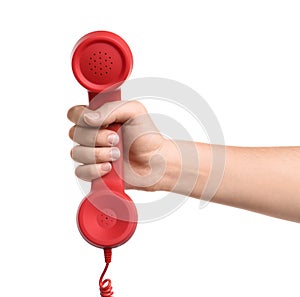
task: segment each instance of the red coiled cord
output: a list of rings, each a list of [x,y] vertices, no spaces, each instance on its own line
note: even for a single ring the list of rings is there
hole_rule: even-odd
[[[103,297],[113,297],[113,293],[110,279],[107,279],[103,280],[105,274],[111,261],[112,254],[112,250],[110,249],[104,249],[104,253],[105,259],[106,264],[104,269],[100,277],[99,281],[100,295]]]

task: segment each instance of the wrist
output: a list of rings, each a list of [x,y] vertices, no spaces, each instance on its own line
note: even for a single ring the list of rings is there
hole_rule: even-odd
[[[163,146],[161,147],[160,154],[162,157],[164,161],[164,173],[157,185],[157,190],[162,191],[167,191],[169,192],[174,191],[173,190],[176,185],[178,180],[179,180],[181,173],[181,161],[180,154],[177,147],[176,143],[172,140],[166,139],[164,142]]]
[[[210,171],[210,145],[206,144],[186,141],[181,141],[165,140],[164,144],[161,149],[160,153],[164,160],[165,171],[163,176],[157,185],[157,190],[173,192],[188,196],[200,197],[208,178]]]

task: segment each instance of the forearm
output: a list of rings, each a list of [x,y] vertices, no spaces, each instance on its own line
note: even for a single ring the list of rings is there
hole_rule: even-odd
[[[220,150],[220,154],[224,153],[225,159],[225,163],[220,162],[220,168],[211,165],[217,150],[212,153],[214,147],[210,145],[199,143],[195,144],[186,142],[180,142],[180,147],[184,143],[183,147],[187,150],[188,146],[195,145],[197,152],[197,160],[193,157],[183,164],[178,146],[173,143],[169,142],[166,157],[166,172],[163,180],[164,190],[172,190],[178,193],[197,198],[208,199],[212,199],[213,202],[245,209],[288,220],[300,222],[300,147],[275,147],[261,148],[233,147],[227,146]],[[206,197],[205,187],[216,175],[220,175],[219,184],[215,178],[215,193],[210,197]],[[221,178],[220,169],[223,173]]]

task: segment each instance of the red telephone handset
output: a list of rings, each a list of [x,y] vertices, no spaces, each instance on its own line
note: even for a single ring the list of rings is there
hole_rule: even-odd
[[[77,217],[77,221],[79,230],[84,239],[94,246],[106,249],[110,249],[118,246],[126,242],[133,234],[136,228],[137,222],[137,211],[133,202],[130,198],[124,191],[121,129],[120,124],[113,124],[107,128],[117,132],[119,136],[120,140],[118,147],[121,153],[121,158],[112,164],[112,170],[107,175],[92,182],[91,191],[83,200],[78,210]],[[83,36],[76,44],[73,51],[72,62],[72,69],[75,76],[79,83],[88,90],[89,100],[89,108],[95,110],[105,103],[111,101],[116,101],[121,100],[121,93],[120,86],[124,80],[128,77],[131,71],[133,63],[132,54],[129,47],[123,39],[117,35],[113,33],[105,31],[96,31]]]

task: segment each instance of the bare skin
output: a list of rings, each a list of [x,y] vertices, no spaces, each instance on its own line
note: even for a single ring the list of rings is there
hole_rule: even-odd
[[[127,189],[137,189],[147,191],[171,191],[196,198],[206,199],[205,188],[208,180],[216,174],[212,165],[212,149],[218,147],[210,144],[168,140],[164,138],[156,128],[143,105],[136,101],[106,103],[96,111],[92,111],[84,106],[76,106],[71,108],[68,113],[68,118],[75,124],[70,130],[70,137],[79,145],[72,148],[71,155],[74,160],[83,164],[76,168],[75,173],[81,179],[90,181],[106,174],[111,170],[111,163],[120,157],[120,153],[115,146],[118,142],[117,134],[105,128],[115,122],[122,123],[124,154],[124,173],[125,185]],[[211,198],[213,202],[244,209],[275,217],[300,223],[300,147],[241,147],[225,146],[218,148],[225,153],[226,161],[224,168],[222,166],[222,177]]]

